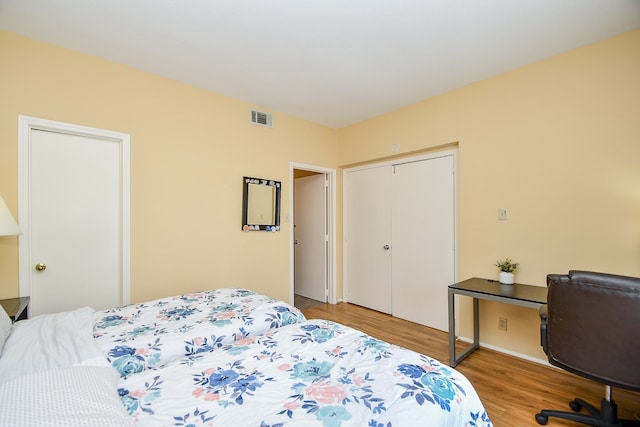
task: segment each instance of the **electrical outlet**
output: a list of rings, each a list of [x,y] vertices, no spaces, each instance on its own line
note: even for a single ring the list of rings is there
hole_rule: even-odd
[[[506,221],[507,219],[507,213],[506,209],[499,209],[498,214],[498,218],[499,220]]]
[[[498,329],[501,330],[507,331],[507,325],[508,321],[507,318],[501,317],[499,317],[498,322]]]

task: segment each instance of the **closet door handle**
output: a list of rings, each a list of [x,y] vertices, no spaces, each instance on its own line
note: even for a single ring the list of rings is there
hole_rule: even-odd
[[[384,250],[388,250],[390,249],[390,245],[386,244],[388,245],[384,245],[383,248]]]

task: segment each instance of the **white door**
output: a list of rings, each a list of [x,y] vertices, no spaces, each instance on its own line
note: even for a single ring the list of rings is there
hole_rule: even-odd
[[[317,174],[295,179],[294,184],[294,270],[294,286],[296,294],[319,301],[326,302],[328,242],[326,226],[327,222],[326,181],[325,174]]]
[[[455,246],[454,165],[453,156],[448,156],[397,165],[393,174],[392,201],[393,258],[392,265],[392,312],[395,316],[444,331],[448,331],[447,292],[448,286],[455,282]]]
[[[392,166],[387,166],[347,172],[345,176],[346,208],[345,241],[346,263],[346,286],[348,302],[371,308],[386,313],[391,313],[392,308],[391,299],[391,182]]]
[[[30,312],[35,315],[73,309],[87,305],[97,309],[102,309],[128,303],[128,172],[128,140],[104,138],[92,135],[40,129],[32,123],[25,132],[23,151],[29,156],[22,155],[23,185],[25,216],[20,218],[26,239],[20,243],[26,247],[21,249],[21,294],[31,295]]]

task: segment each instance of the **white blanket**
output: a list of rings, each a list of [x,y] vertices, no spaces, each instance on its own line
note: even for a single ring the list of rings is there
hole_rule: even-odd
[[[39,316],[13,324],[10,334],[3,347],[0,357],[0,383],[24,375],[54,369],[81,365],[98,366],[109,366],[104,355],[93,339],[93,308],[85,307],[77,310]]]

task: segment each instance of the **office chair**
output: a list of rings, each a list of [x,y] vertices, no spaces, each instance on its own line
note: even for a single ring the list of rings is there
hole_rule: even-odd
[[[579,422],[587,425],[604,427],[625,426],[640,426],[640,421],[618,419],[616,403],[612,400],[612,387],[640,392],[640,278],[582,271],[570,271],[568,275],[547,275],[548,292],[547,305],[540,308],[541,326],[541,344],[551,364],[572,373],[605,385],[605,394],[599,410],[578,397],[569,403],[572,412],[545,409],[534,415],[538,424],[545,425],[550,416]],[[584,408],[588,413],[579,413]]]

